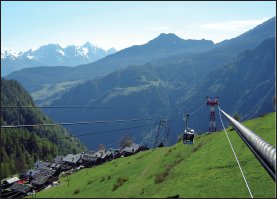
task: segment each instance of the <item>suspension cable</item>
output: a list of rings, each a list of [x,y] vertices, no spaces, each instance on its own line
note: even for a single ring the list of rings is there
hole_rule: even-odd
[[[47,108],[56,109],[71,108],[129,108],[126,106],[3,106],[0,108],[14,108],[18,109],[23,108],[44,108],[42,109]]]
[[[122,120],[104,121],[98,121],[80,122],[73,122],[55,123],[37,124],[28,124],[10,125],[5,125],[0,127],[3,128],[12,128],[27,127],[31,127],[46,126],[50,126],[67,125],[91,124],[99,123],[103,124],[110,123],[120,123],[125,122],[142,121],[153,120],[156,118],[140,118],[142,119],[138,119]]]
[[[219,106],[218,105],[219,114],[222,126],[223,126],[225,133],[231,148],[236,160],[242,175],[248,190],[251,197],[252,199],[253,197],[253,196],[247,181],[245,177],[241,167],[238,159],[235,152],[231,142],[228,135],[222,120]]]
[[[142,125],[130,127],[126,128],[116,129],[104,131],[100,131],[89,133],[75,135],[71,135],[62,137],[55,138],[56,140],[61,139],[67,139],[77,137],[89,136],[90,135],[105,134],[114,132],[118,131],[127,130],[140,128],[145,127],[152,126],[149,124],[147,125]],[[39,142],[49,141],[49,139],[45,138],[48,140],[40,140],[36,142]]]
[[[188,114],[192,115],[197,112],[206,105],[204,104],[202,105],[196,109],[192,112]]]

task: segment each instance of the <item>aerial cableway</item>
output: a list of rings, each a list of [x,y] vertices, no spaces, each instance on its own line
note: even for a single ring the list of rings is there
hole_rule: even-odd
[[[237,157],[233,148],[230,140],[226,131],[221,117],[221,113],[227,118],[243,141],[259,161],[275,182],[276,180],[276,149],[253,132],[241,124],[225,112],[219,107],[218,107],[220,119],[228,140],[236,159],[251,196],[252,197],[251,192],[241,168]],[[168,120],[164,118],[140,118],[138,119],[123,120],[103,121],[75,122],[62,123],[46,124],[31,124],[9,125],[1,126],[1,128],[18,128],[23,127],[46,126],[67,125],[90,124],[98,124],[117,123],[133,122],[142,121],[151,121],[159,119],[159,124],[154,142],[154,147],[160,147],[165,146],[168,139],[170,130],[168,124]],[[194,113],[200,110],[204,106],[200,105],[196,110],[191,112],[190,114],[186,114],[184,118],[185,122],[185,130],[183,136],[183,144],[189,144],[187,143],[193,144],[194,140],[194,130],[188,127],[188,123],[189,117]],[[209,97],[205,105],[209,105],[211,108],[210,115],[210,119],[209,132],[216,132],[215,119],[215,114],[214,107],[219,105],[218,97],[212,101]],[[58,139],[65,139],[71,137],[78,137],[97,134],[111,133],[117,131],[139,128],[147,127],[149,125],[142,125],[121,129],[116,129],[108,131],[96,132],[66,137],[62,137]],[[40,107],[43,108],[115,108],[113,107],[99,107],[83,107],[79,106],[69,107],[63,106],[65,107]],[[24,107],[3,107],[6,108],[35,108],[37,107],[26,106]]]
[[[185,129],[183,135],[183,143],[186,144],[193,144],[194,142],[194,129],[189,128],[188,125],[189,114],[187,112],[186,116],[185,114],[183,119],[185,122]]]

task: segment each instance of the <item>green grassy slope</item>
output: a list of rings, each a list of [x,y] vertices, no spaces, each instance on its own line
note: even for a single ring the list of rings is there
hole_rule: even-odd
[[[224,131],[198,137],[197,138],[194,145],[186,145],[179,143],[173,146],[142,152],[130,157],[118,159],[97,167],[82,170],[69,176],[69,188],[65,177],[61,178],[61,183],[59,186],[45,190],[37,194],[37,197],[112,197],[166,197],[178,195],[182,197],[239,197],[243,198],[250,197],[224,132]],[[236,133],[229,128],[228,132],[241,165],[254,197],[275,197],[275,183],[252,154]],[[259,135],[271,144],[275,146],[275,120],[276,116],[275,112],[258,118],[244,122],[247,127],[253,130]]]

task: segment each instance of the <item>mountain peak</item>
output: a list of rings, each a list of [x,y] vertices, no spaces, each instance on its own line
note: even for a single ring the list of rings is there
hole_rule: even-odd
[[[18,52],[11,49],[1,49],[1,58],[5,58],[10,56],[13,57],[18,57],[21,52]]]
[[[62,47],[58,44],[57,44],[49,43],[51,44],[43,45],[36,50],[34,51],[43,50],[50,50],[61,49]]]
[[[95,46],[88,41],[85,43],[84,44],[82,47],[91,48],[95,48]]]
[[[113,48],[108,49],[106,52],[110,54],[117,52],[117,50],[116,49],[112,47]]]
[[[173,40],[184,40],[182,39],[173,33],[162,33],[155,39],[161,39],[170,40],[168,39]]]
[[[150,41],[149,42],[149,43],[153,43],[154,41],[154,43],[158,42],[156,43],[163,42],[173,42],[184,41],[184,40],[172,33],[161,33],[159,36]]]
[[[162,33],[156,38],[179,38],[180,39],[178,36],[173,33]]]

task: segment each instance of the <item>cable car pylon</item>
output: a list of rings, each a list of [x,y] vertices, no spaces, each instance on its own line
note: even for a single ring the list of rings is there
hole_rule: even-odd
[[[209,107],[210,105],[210,118],[209,129],[209,133],[214,132],[216,132],[216,128],[215,115],[214,107],[218,105],[219,105],[219,97],[218,97],[213,100],[211,100],[208,96],[207,98],[207,103],[206,103]]]
[[[156,136],[154,144],[154,148],[157,147],[163,147],[165,146],[165,142],[168,140],[169,134],[169,128],[167,124],[167,120],[165,119],[160,119],[159,125],[158,127]],[[163,128],[165,131],[165,135],[163,136],[161,136],[161,133],[160,133]]]

